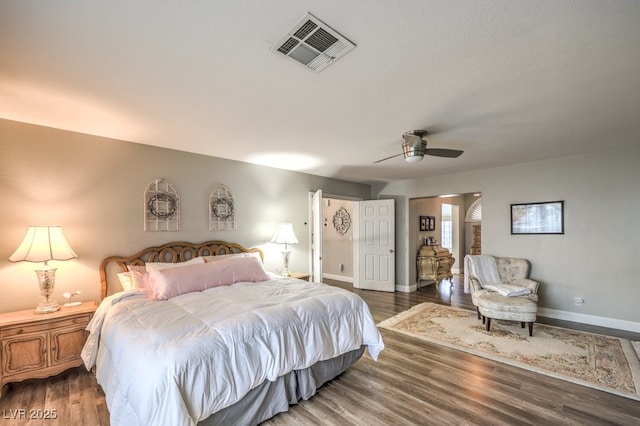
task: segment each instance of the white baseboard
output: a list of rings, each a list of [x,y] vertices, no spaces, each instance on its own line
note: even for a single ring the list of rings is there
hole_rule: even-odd
[[[413,284],[406,286],[397,285],[395,286],[395,290],[399,292],[406,292],[404,293],[414,292],[418,290],[418,283],[413,283]],[[432,282],[421,282],[420,288],[425,287],[429,285],[435,285],[435,281],[430,281]]]
[[[354,281],[353,277],[344,276],[340,275],[330,274],[323,273],[323,278],[325,278],[340,281],[353,283]]]
[[[417,291],[417,285],[415,284],[411,284],[413,285],[396,285],[395,288],[396,291],[399,292],[409,293]]]
[[[636,322],[605,317],[596,316],[552,309],[544,308],[538,308],[537,315],[544,317],[562,320],[598,326],[603,327],[640,333],[640,323]]]

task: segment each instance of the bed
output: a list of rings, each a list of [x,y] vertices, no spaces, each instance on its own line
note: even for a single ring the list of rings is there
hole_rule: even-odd
[[[341,374],[367,352],[375,360],[385,345],[365,302],[354,293],[333,286],[277,276],[263,270],[261,250],[221,241],[209,241],[202,243],[175,242],[148,248],[129,256],[112,256],[103,260],[100,267],[102,301],[88,327],[89,335],[81,355],[87,369],[94,370],[98,382],[105,392],[112,425],[134,425],[257,424],[283,411],[300,400],[311,398],[323,384]]]

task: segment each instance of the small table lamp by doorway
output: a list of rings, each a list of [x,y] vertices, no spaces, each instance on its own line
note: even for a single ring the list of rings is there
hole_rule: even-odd
[[[283,223],[278,225],[277,231],[271,240],[272,243],[280,244],[284,244],[284,250],[282,251],[284,262],[284,268],[281,275],[287,277],[292,276],[288,268],[289,264],[290,252],[288,245],[298,244],[298,241],[294,233],[293,228],[291,223]]]
[[[8,259],[12,262],[26,261],[33,262],[44,262],[43,266],[35,271],[38,277],[41,294],[45,297],[35,309],[35,313],[48,313],[57,311],[59,307],[58,303],[51,298],[55,284],[55,273],[57,269],[48,265],[48,260],[68,260],[79,257],[71,248],[67,242],[60,226],[29,226],[26,236],[18,248]]]

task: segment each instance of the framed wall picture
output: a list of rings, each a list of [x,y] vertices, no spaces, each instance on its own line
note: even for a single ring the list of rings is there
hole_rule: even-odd
[[[564,234],[564,201],[553,201],[551,202],[545,202],[518,204],[511,204],[511,235],[528,234]]]
[[[432,231],[436,230],[435,229],[435,216],[420,216],[419,228],[421,232]]]

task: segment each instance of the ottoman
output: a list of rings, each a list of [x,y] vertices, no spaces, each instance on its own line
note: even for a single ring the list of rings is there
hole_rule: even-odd
[[[490,331],[491,318],[497,319],[517,321],[521,322],[522,329],[528,322],[529,331],[529,335],[532,336],[533,324],[536,320],[537,304],[529,299],[522,297],[511,297],[494,294],[488,294],[479,296],[478,305],[478,312],[482,315],[483,323],[486,323],[486,330]]]

